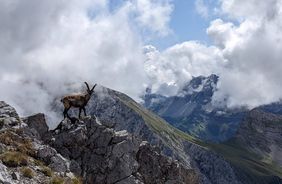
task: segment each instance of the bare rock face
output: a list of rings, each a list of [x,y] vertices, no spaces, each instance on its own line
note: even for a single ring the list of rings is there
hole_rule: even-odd
[[[63,123],[62,130],[53,133],[53,138],[46,141],[66,158],[71,161],[71,165],[70,170],[78,174],[82,175],[86,183],[92,184],[90,183],[112,184],[116,183],[121,184],[141,183],[160,184],[178,183],[189,184],[198,183],[198,178],[194,170],[185,168],[183,165],[174,160],[162,155],[158,150],[147,143],[142,142],[139,138],[133,136],[125,131],[120,131],[116,132],[112,129],[100,124],[95,118],[87,117],[76,124],[69,126],[72,123],[67,120]],[[68,129],[64,128],[66,127],[71,127]]]
[[[0,128],[10,128],[8,127],[19,125],[21,122],[19,117],[15,109],[6,103],[2,101],[0,101]]]
[[[27,124],[30,129],[34,129],[38,133],[37,137],[38,135],[40,139],[48,132],[48,127],[46,123],[45,116],[44,114],[40,113],[38,114],[37,114],[27,117],[23,119],[23,122]]]
[[[197,183],[198,179],[195,175],[192,169],[187,169],[183,167],[180,163],[172,160],[160,154],[159,150],[151,146],[146,142],[142,142],[139,148],[139,150],[137,154],[137,159],[139,164],[139,168],[138,171],[141,175],[144,182],[145,183],[156,183],[179,184],[184,184],[188,181],[191,183]]]
[[[200,178],[198,183],[208,184],[212,183],[216,184],[227,183],[240,183],[237,176],[235,176],[233,169],[230,163],[228,162],[222,157],[212,151],[207,150],[203,147],[178,137],[175,140],[170,132],[174,131],[169,128],[165,131],[154,131],[154,124],[158,124],[158,126],[167,126],[166,123],[160,123],[161,119],[159,118],[155,118],[155,114],[146,113],[146,109],[134,106],[134,100],[122,93],[101,87],[100,92],[94,93],[88,104],[88,113],[92,115],[96,115],[102,124],[106,126],[111,125],[117,131],[125,130],[159,148],[161,153],[174,159],[177,160],[187,168],[196,171]],[[146,116],[141,116],[143,112]],[[153,118],[153,122],[149,120]],[[142,111],[141,114],[137,112]]]
[[[0,130],[0,183],[7,184],[27,184],[50,183],[56,183],[56,181],[67,183],[71,183],[72,180],[77,179],[75,175],[70,170],[70,161],[62,156],[54,149],[49,146],[44,144],[40,138],[47,132],[48,128],[43,114],[35,115],[24,119],[26,125],[22,122],[14,108],[4,102],[0,102],[0,121],[2,122],[2,126]]]
[[[256,153],[272,160],[278,164],[278,166],[282,167],[282,116],[270,113],[265,112],[258,109],[254,109],[248,113],[246,117],[240,126],[234,139],[242,146],[243,146],[250,151]]]
[[[13,181],[12,177],[8,171],[7,167],[3,164],[1,162],[0,165],[0,183],[8,184],[9,182],[9,184],[13,182],[12,179]]]

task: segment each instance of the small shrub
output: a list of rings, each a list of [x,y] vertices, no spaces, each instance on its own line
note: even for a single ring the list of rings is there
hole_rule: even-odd
[[[33,159],[33,163],[37,166],[42,167],[46,165],[44,164],[43,161],[35,159]]]
[[[41,168],[41,172],[45,175],[51,177],[53,174],[52,170],[48,167],[46,166],[42,166]]]
[[[15,135],[14,135],[9,131],[4,131],[6,132],[2,132],[0,135],[0,142],[6,145],[13,145],[14,141]]]
[[[37,156],[36,155],[36,151],[33,149],[32,144],[31,142],[24,142],[26,143],[19,144],[17,147],[18,151],[24,153],[33,157]]]
[[[31,169],[27,167],[23,167],[21,170],[22,173],[24,177],[31,178],[32,178],[36,175],[35,174],[32,169]]]
[[[16,130],[16,133],[14,130],[10,130],[8,131],[7,131],[0,133],[0,142],[6,145],[12,146],[15,147],[18,151],[31,156],[35,156],[36,154],[36,152],[33,147],[32,142],[30,139],[21,137],[17,132],[19,130]]]
[[[52,184],[64,184],[64,178],[58,176],[54,176],[53,178],[52,176],[51,183]]]
[[[83,184],[82,179],[83,178],[80,178],[76,177],[72,179],[72,184]]]
[[[28,157],[26,155],[19,152],[13,151],[10,151],[6,152],[0,156],[1,159],[4,164],[9,167],[26,166],[28,163]]]

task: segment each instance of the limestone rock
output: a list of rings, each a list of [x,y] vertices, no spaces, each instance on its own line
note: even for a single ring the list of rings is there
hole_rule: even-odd
[[[24,121],[28,126],[29,128],[34,129],[38,132],[40,137],[43,137],[48,131],[48,127],[45,119],[45,115],[41,113],[37,114],[36,114],[28,117],[24,119]]]
[[[8,127],[19,125],[21,122],[19,117],[15,109],[6,103],[2,101],[0,101],[0,128],[10,128]]]
[[[165,156],[163,156],[157,148],[153,148],[150,144],[142,142],[140,139],[130,134],[126,131],[120,131],[116,132],[112,129],[99,123],[96,118],[91,118],[87,117],[76,124],[72,124],[69,120],[62,126],[58,133],[53,133],[52,137],[54,141],[50,142],[51,146],[55,148],[64,157],[70,159],[70,171],[77,173],[81,173],[84,177],[85,181],[90,184],[95,183],[111,184],[115,183],[124,184],[130,184],[134,183],[138,184],[145,183],[152,183],[161,184],[177,182],[185,184],[194,184],[198,183],[198,179],[197,175],[193,170],[185,168],[183,165]],[[152,174],[153,172],[157,174]]]

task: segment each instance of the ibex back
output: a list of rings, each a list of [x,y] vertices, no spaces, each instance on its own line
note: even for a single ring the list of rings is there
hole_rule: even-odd
[[[97,84],[96,84],[90,89],[88,84],[89,83],[85,82],[87,88],[87,92],[83,93],[70,95],[64,96],[61,100],[64,106],[64,112],[63,110],[64,120],[67,116],[70,120],[71,119],[69,115],[68,116],[68,112],[71,107],[78,108],[79,108],[79,119],[81,115],[81,110],[85,111],[84,112],[85,117],[86,116],[86,112],[85,107],[86,106],[88,102],[91,97],[92,93],[94,92],[94,88],[95,88]]]

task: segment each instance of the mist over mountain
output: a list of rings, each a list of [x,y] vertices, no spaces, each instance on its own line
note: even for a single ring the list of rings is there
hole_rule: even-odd
[[[227,102],[228,99],[219,102],[214,99],[214,95],[216,95],[218,88],[218,82],[221,78],[213,74],[207,77],[203,76],[194,77],[191,81],[187,82],[181,90],[179,90],[175,96],[164,96],[160,94],[152,93],[150,89],[147,89],[147,92],[144,96],[144,106],[162,117],[171,124],[179,129],[202,139],[212,141],[223,141],[233,137],[239,127],[241,122],[245,115],[250,109],[245,106],[233,108],[228,107]],[[282,115],[282,105],[280,101],[256,107],[264,111]]]
[[[176,29],[171,23],[177,10],[176,2],[168,0],[160,1],[139,0],[115,2],[108,0],[59,1],[38,2],[33,0],[24,1],[16,0],[12,2],[4,0],[1,7],[0,50],[1,60],[0,77],[1,95],[3,99],[11,104],[23,115],[41,111],[48,112],[49,118],[54,124],[58,119],[52,109],[52,103],[65,93],[81,90],[81,83],[85,81],[92,81],[126,93],[139,102],[147,87],[151,88],[153,93],[157,93],[167,96],[174,96],[195,76],[207,76],[213,73],[219,75],[218,89],[212,98],[219,102],[226,101],[227,106],[231,108],[245,106],[251,108],[281,100],[281,85],[280,81],[281,69],[281,34],[271,34],[281,30],[281,0],[272,0],[270,4],[263,1],[256,3],[224,0],[214,4],[196,1],[197,11],[205,10],[206,22],[207,26],[203,28],[212,41],[208,43],[198,40],[177,40],[162,49],[152,44],[158,40],[174,40]]]
[[[171,124],[176,127],[195,136],[205,140],[216,141],[221,141],[226,140],[233,136],[237,129],[247,109],[245,108],[228,108],[226,102],[224,101],[219,104],[213,101],[213,96],[217,89],[219,77],[213,74],[207,77],[201,76],[195,77],[183,87],[183,89],[179,90],[177,95],[168,97],[157,94],[153,94],[149,92],[144,96],[144,106],[161,116]]]
[[[60,122],[60,126],[55,130],[49,131],[43,113],[24,118],[20,118],[14,108],[4,102],[0,102],[0,121],[2,127],[0,133],[2,153],[0,153],[0,158],[3,162],[0,166],[2,170],[0,174],[0,181],[14,183],[21,181],[32,183],[37,183],[43,181],[54,181],[58,180],[75,182],[74,180],[90,183],[103,183],[107,184],[122,183],[126,184],[137,183],[151,183],[164,184],[168,182],[188,184],[188,183],[213,184],[231,183],[238,184],[246,184],[253,183],[264,184],[281,183],[281,164],[279,154],[281,136],[280,128],[274,132],[276,124],[280,122],[281,117],[269,114],[252,112],[247,117],[233,139],[220,144],[204,142],[171,126],[167,122],[143,107],[125,94],[100,86],[102,93],[94,93],[87,107],[89,116],[78,119],[75,123],[66,119]],[[6,158],[12,160],[16,157],[8,157],[9,154],[16,154],[28,159],[24,162],[17,162],[13,165],[14,161],[7,162]],[[23,174],[22,166],[28,167],[32,175]],[[78,111],[73,111],[70,116],[76,116]],[[267,141],[262,135],[267,134]],[[60,113],[60,109],[56,109],[57,113]],[[250,135],[254,139],[249,139]],[[270,153],[270,157],[265,157]],[[44,171],[48,169],[48,174]]]

